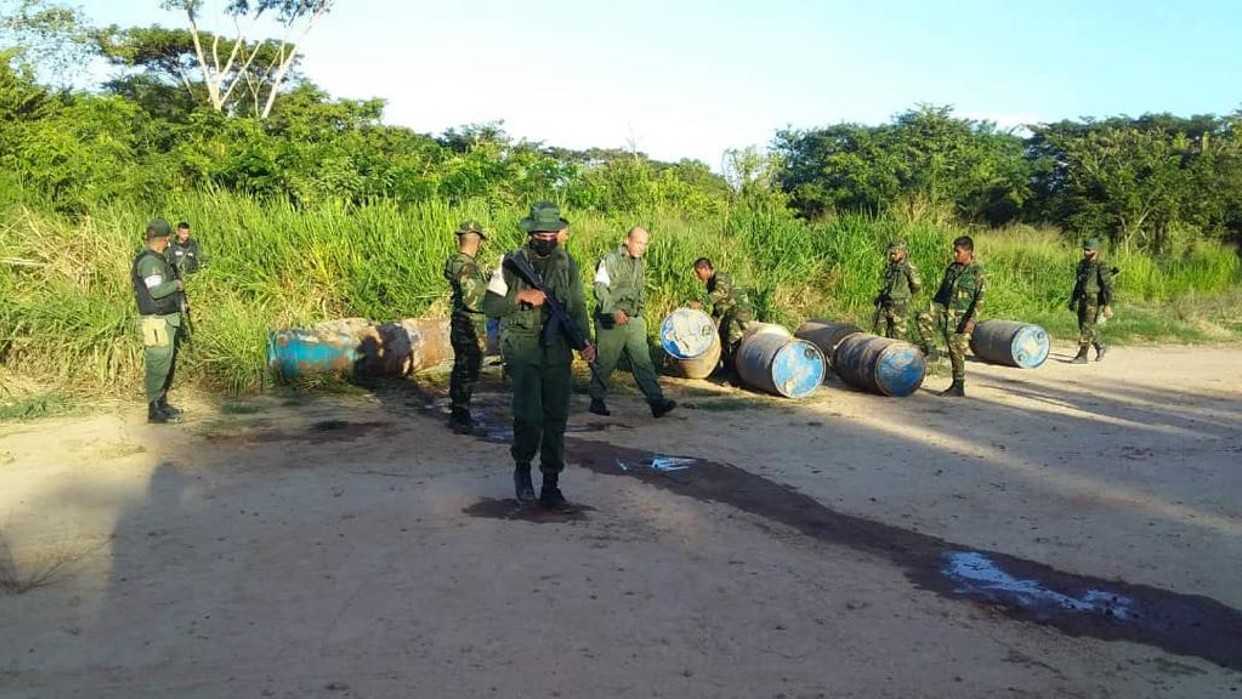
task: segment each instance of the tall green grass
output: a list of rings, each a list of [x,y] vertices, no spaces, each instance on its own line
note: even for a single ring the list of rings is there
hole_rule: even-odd
[[[463,218],[480,218],[494,230],[483,248],[483,262],[493,266],[501,253],[525,242],[517,226],[524,210],[491,208],[485,201],[451,207],[439,202],[404,208],[383,201],[364,206],[327,205],[309,210],[220,191],[171,196],[157,212],[119,204],[77,223],[12,203],[0,215],[0,379],[19,375],[56,390],[137,393],[142,359],[128,271],[148,218],[188,219],[210,262],[188,285],[198,335],[180,362],[179,380],[240,394],[263,387],[266,332],[277,328],[306,326],[326,319],[355,316],[381,320],[446,312],[447,287],[440,272],[455,243],[452,231]],[[793,326],[809,317],[831,317],[868,324],[888,240],[904,238],[925,282],[924,301],[930,297],[950,256],[950,241],[966,230],[945,225],[852,215],[806,225],[780,208],[738,208],[708,217],[660,210],[629,218],[566,211],[572,222],[570,252],[580,261],[588,286],[595,259],[620,241],[630,225],[644,225],[653,233],[649,252],[649,328],[671,309],[703,293],[690,268],[694,259],[704,254],[753,290],[761,317]],[[1205,243],[1167,260],[1128,255],[1110,260],[1123,270],[1118,280],[1118,316],[1108,328],[1113,337],[1197,339],[1235,336],[1241,326],[1234,303],[1215,303],[1240,283],[1240,260],[1233,250]],[[1075,334],[1074,318],[1065,308],[1079,252],[1052,231],[1022,228],[975,232],[977,253],[987,268],[990,286],[986,315],[1035,322],[1066,338]]]

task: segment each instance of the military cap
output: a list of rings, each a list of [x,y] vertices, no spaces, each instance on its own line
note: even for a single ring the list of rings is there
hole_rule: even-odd
[[[460,236],[469,233],[477,234],[482,239],[486,239],[484,228],[480,222],[472,218],[461,223],[456,231],[456,235]]]
[[[895,252],[907,250],[907,244],[905,240],[897,239],[898,240],[891,241],[887,249],[887,253],[891,254]]]
[[[157,218],[152,220],[147,224],[146,231],[146,238],[149,239],[164,237],[168,237],[172,235],[172,231],[169,223],[164,218]]]
[[[557,232],[569,226],[569,221],[561,217],[559,209],[555,204],[545,201],[540,201],[532,205],[529,215],[519,223],[520,228],[529,234],[541,232]]]
[[[1099,238],[1095,237],[1087,238],[1083,243],[1083,250],[1100,250],[1100,242]]]

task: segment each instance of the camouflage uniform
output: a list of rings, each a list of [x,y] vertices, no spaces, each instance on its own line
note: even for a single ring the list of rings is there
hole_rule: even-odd
[[[658,405],[664,402],[647,346],[646,324],[642,315],[645,297],[645,264],[642,257],[631,257],[625,246],[620,245],[602,258],[597,268],[593,286],[597,304],[595,316],[598,363],[603,381],[607,383],[623,353],[628,357],[635,381],[650,405]],[[602,401],[609,385],[592,381],[590,393],[593,400]],[[630,321],[624,325],[617,325],[614,315],[615,311],[623,311]]]
[[[913,298],[921,288],[921,282],[917,269],[906,259],[896,262],[890,261],[886,267],[883,284],[877,299],[878,306],[884,325],[884,337],[908,340],[910,314]]]
[[[929,341],[936,327],[946,343],[952,368],[952,376],[955,383],[964,382],[965,370],[965,355],[968,350],[971,336],[966,330],[968,324],[977,321],[983,309],[986,290],[986,282],[982,266],[976,259],[965,265],[955,262],[947,267],[940,287],[934,298],[931,314],[920,314],[918,319],[920,334]]]
[[[483,321],[482,304],[488,281],[473,257],[460,251],[451,255],[446,262],[443,275],[452,287],[452,306],[450,339],[454,352],[454,363],[450,378],[450,393],[452,408],[456,411],[469,409],[474,386],[478,381],[482,359],[482,354],[479,343],[480,327]]]
[[[502,265],[492,274],[483,303],[483,310],[488,316],[501,318],[501,351],[509,369],[513,399],[514,436],[511,454],[519,469],[528,469],[536,453],[541,457],[540,470],[544,473],[546,484],[548,474],[558,474],[564,469],[564,436],[570,403],[572,350],[562,332],[545,337],[544,326],[553,321],[545,307],[532,307],[515,302],[516,292],[529,287],[522,278]],[[547,258],[540,258],[527,248],[521,248],[509,254],[524,257],[542,277],[545,284],[585,335],[590,331],[583,288],[577,266],[566,252],[558,247]]]
[[[731,276],[724,272],[715,271],[706,283],[707,293],[701,303],[716,321],[721,341],[722,359],[727,372],[734,372],[734,359],[737,348],[747,325],[754,320],[752,307],[749,295],[745,289],[734,285]]]
[[[1107,347],[1098,339],[1097,322],[1101,309],[1111,304],[1113,291],[1112,271],[1097,254],[1094,259],[1083,259],[1078,263],[1076,271],[1076,281],[1070,300],[1070,309],[1077,312],[1079,331],[1079,356],[1085,358],[1088,348],[1094,346],[1097,352],[1097,361],[1105,352]]]

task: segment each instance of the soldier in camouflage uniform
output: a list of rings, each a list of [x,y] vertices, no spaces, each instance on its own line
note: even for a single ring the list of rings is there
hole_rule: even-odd
[[[874,302],[876,306],[878,319],[883,322],[883,333],[885,337],[907,340],[909,335],[909,321],[913,300],[921,288],[921,282],[917,268],[908,259],[908,253],[905,241],[894,241],[888,248],[887,253],[889,262],[886,268],[881,289]],[[918,343],[924,350],[925,355],[929,353],[929,342],[924,338],[919,338]]]
[[[165,256],[172,232],[168,222],[163,219],[154,219],[147,226],[145,234],[147,243],[145,248],[134,260],[131,270],[131,279],[140,316],[140,326],[144,348],[144,386],[148,408],[148,421],[152,423],[180,422],[183,412],[167,402],[167,394],[174,376],[176,358],[181,340],[181,299],[185,284],[175,273]]]
[[[965,356],[969,347],[971,335],[984,306],[986,282],[982,266],[974,257],[972,239],[966,235],[953,240],[954,262],[946,268],[941,285],[933,300],[932,313],[919,315],[920,335],[929,341],[933,334],[932,326],[937,326],[946,343],[951,364],[953,380],[951,386],[938,395],[964,397]]]
[[[1069,304],[1069,310],[1077,312],[1080,333],[1079,342],[1079,352],[1071,363],[1080,364],[1088,363],[1088,349],[1093,346],[1096,350],[1096,362],[1101,361],[1108,348],[1098,337],[1097,321],[1102,315],[1106,318],[1111,315],[1111,303],[1113,292],[1113,270],[1105,265],[1099,254],[1100,244],[1098,238],[1088,238],[1083,245],[1083,258],[1078,264],[1076,271],[1076,281]]]
[[[735,356],[746,326],[754,320],[753,309],[748,292],[743,288],[735,285],[730,275],[716,271],[708,258],[704,257],[694,261],[694,271],[699,280],[705,282],[707,293],[703,300],[689,303],[691,308],[706,308],[716,321],[721,340],[722,360],[726,375],[735,376]]]
[[[473,219],[462,223],[457,230],[458,250],[447,259],[443,274],[452,288],[452,306],[450,339],[454,352],[454,363],[450,378],[451,416],[448,425],[458,434],[473,432],[474,424],[470,411],[471,396],[479,377],[482,355],[479,344],[480,326],[483,321],[481,306],[488,282],[487,276],[479,269],[476,259],[480,247],[486,236],[481,224]]]
[[[604,401],[610,377],[622,355],[628,358],[635,381],[644,395],[653,416],[658,419],[676,407],[676,403],[664,397],[657,380],[647,345],[646,323],[643,315],[645,292],[645,265],[642,258],[649,242],[649,232],[640,227],[628,230],[624,243],[604,255],[597,267],[593,287],[597,305],[595,314],[596,334],[601,378],[604,383],[592,381],[590,412],[601,415],[611,414]]]
[[[559,476],[564,467],[564,436],[570,404],[572,350],[563,332],[544,333],[546,324],[556,322],[545,309],[545,296],[502,263],[491,276],[482,305],[486,315],[501,318],[501,349],[509,370],[513,398],[514,436],[510,452],[515,462],[514,481],[517,498],[523,504],[535,501],[531,472],[532,459],[539,452],[543,479],[539,500],[548,509],[563,509],[569,506],[559,488]],[[528,261],[584,335],[589,337],[588,316],[581,278],[576,264],[557,244],[557,233],[569,226],[554,204],[540,201],[520,224],[528,234],[528,245],[509,254]],[[588,362],[595,359],[595,346],[588,344],[581,354]]]

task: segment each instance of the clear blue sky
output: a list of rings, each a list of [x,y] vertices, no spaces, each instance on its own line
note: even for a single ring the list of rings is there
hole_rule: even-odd
[[[548,0],[405,3],[392,0],[338,0],[338,6],[304,41],[303,73],[337,97],[387,99],[386,121],[433,133],[464,124],[503,120],[510,135],[567,147],[627,147],[631,142],[658,159],[696,158],[718,168],[724,149],[768,144],[777,129],[814,127],[844,121],[878,124],[919,103],[952,104],[959,115],[993,120],[1003,126],[1080,117],[1167,111],[1180,115],[1230,113],[1242,107],[1242,0],[1043,0],[878,0],[849,2],[829,0],[628,0],[624,2]],[[160,10],[158,0],[87,0],[82,7],[96,23],[180,25],[182,16]]]

